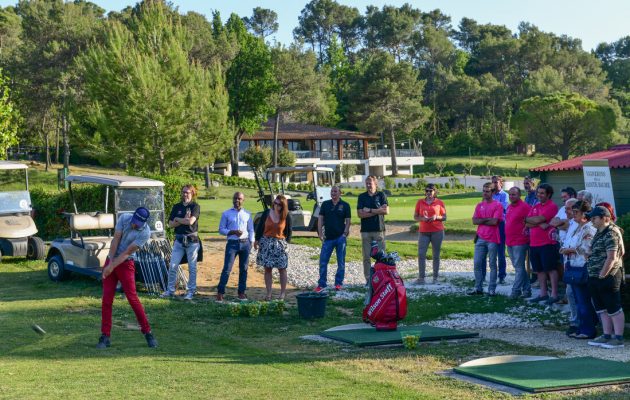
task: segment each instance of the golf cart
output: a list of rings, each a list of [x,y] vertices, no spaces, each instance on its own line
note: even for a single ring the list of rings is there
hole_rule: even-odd
[[[335,181],[334,170],[327,167],[316,167],[304,166],[302,167],[282,167],[268,168],[264,175],[265,190],[256,172],[255,177],[258,188],[259,199],[265,210],[271,207],[273,201],[279,193],[287,197],[289,212],[291,216],[294,231],[316,231],[318,218],[321,205],[325,200],[331,199],[331,190]],[[304,205],[296,198],[306,191],[306,199],[314,201],[312,212],[304,209]],[[279,186],[274,191],[273,176],[279,176]],[[304,184],[308,185],[307,191],[294,189]],[[255,225],[263,214],[259,211],[254,218]]]
[[[29,190],[27,165],[22,163],[6,161],[0,161],[0,256],[25,256],[29,259],[44,259],[46,252],[45,244],[41,238],[34,236],[38,231],[32,217],[32,208]]]
[[[136,266],[139,266],[140,278],[150,292],[154,291],[158,293],[166,286],[166,273],[170,252],[170,245],[165,236],[164,227],[164,203],[163,182],[139,177],[90,174],[84,175],[70,175],[66,177],[74,210],[72,213],[64,213],[70,228],[70,237],[53,240],[46,259],[48,263],[48,274],[51,280],[60,281],[68,277],[69,273],[73,272],[99,278],[111,245],[116,221],[122,213],[133,213],[137,207],[143,206],[150,210],[149,224],[151,231],[151,240],[136,253]],[[88,184],[105,186],[104,199],[100,208],[93,204],[81,205],[89,208],[89,212],[80,211],[72,188],[77,184]],[[94,212],[94,207],[101,209]]]

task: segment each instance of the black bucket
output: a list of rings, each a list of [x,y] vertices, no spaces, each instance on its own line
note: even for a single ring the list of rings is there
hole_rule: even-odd
[[[305,292],[296,295],[299,315],[303,318],[321,318],[325,316],[326,305],[328,296],[327,293]]]

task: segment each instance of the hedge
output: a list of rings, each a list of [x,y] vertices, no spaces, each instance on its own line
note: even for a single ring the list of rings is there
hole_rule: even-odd
[[[62,237],[68,237],[70,233],[68,222],[63,216],[63,212],[74,212],[73,205],[68,191],[47,190],[35,188],[30,191],[35,215],[35,222],[39,231],[38,235],[45,240],[51,240]],[[84,184],[73,186],[73,192],[79,212],[104,211],[105,186]],[[155,175],[146,175],[147,178],[159,180],[164,182],[165,219],[168,219],[172,207],[181,200],[181,188],[186,184],[191,183],[191,179],[170,175],[165,176]],[[114,209],[113,204],[114,195],[110,193],[108,209],[111,213]],[[167,235],[172,237],[172,230],[167,229]],[[91,232],[83,232],[88,236]]]

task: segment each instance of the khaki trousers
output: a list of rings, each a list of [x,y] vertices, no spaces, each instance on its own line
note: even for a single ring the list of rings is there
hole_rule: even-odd
[[[371,265],[371,245],[372,241],[377,241],[379,249],[385,251],[385,243],[384,232],[375,231],[377,232],[361,232],[362,244],[363,266],[364,275],[367,283],[369,278]]]

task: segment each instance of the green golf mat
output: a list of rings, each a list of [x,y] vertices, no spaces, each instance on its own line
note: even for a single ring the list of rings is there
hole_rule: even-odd
[[[440,328],[427,325],[417,325],[413,326],[399,326],[397,330],[393,331],[378,331],[374,328],[325,331],[319,335],[332,339],[360,346],[371,346],[391,344],[402,344],[402,337],[408,334],[420,336],[420,341],[431,341],[477,337],[479,333],[474,333],[445,328]]]
[[[479,379],[509,386],[533,393],[548,391],[572,389],[584,387],[626,383],[630,382],[630,364],[616,361],[611,361],[590,357],[573,358],[533,361],[516,362],[500,364],[454,368],[455,372]]]

